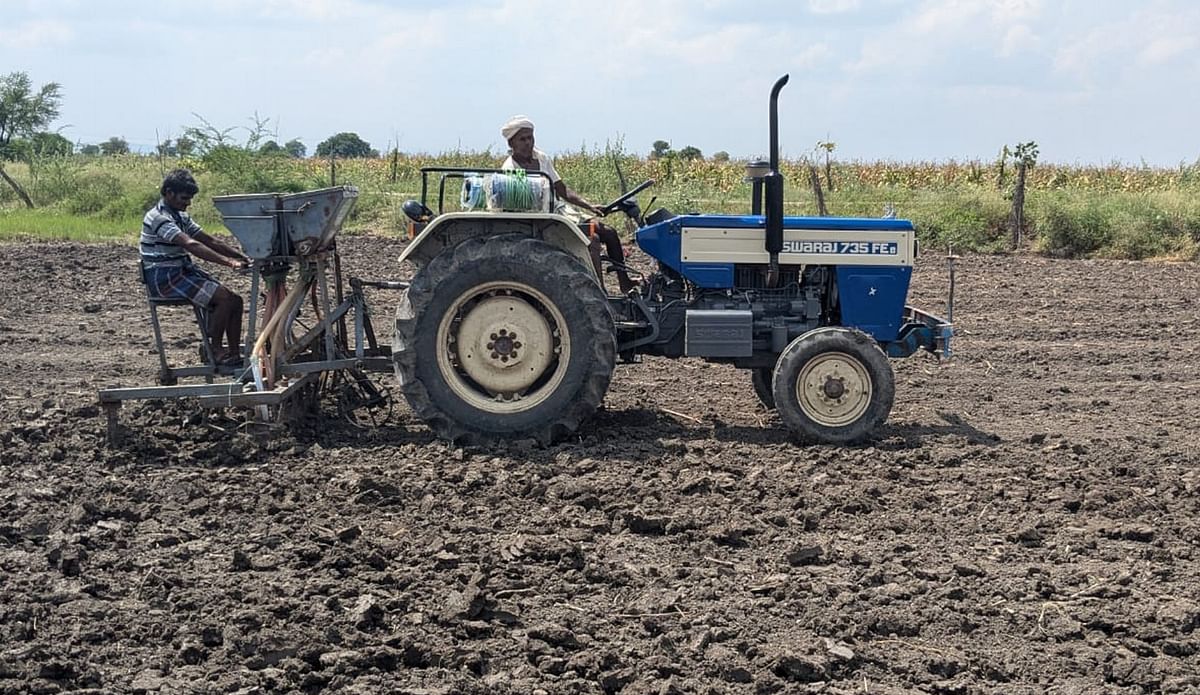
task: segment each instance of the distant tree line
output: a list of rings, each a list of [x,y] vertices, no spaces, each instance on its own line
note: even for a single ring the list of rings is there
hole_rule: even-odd
[[[677,151],[673,149],[668,141],[662,140],[657,140],[652,143],[652,148],[649,154],[650,159],[679,159],[687,161],[704,159],[703,154],[700,149],[690,145],[683,147]],[[727,162],[730,158],[729,152],[719,151],[712,155],[711,159],[716,162]]]

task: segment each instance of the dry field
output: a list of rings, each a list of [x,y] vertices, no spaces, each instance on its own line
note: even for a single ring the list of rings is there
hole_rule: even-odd
[[[124,443],[107,449],[95,396],[100,386],[152,384],[157,365],[131,246],[14,244],[0,249],[0,692],[592,693],[1180,693],[1200,691],[1200,304],[1200,270],[1195,265],[969,256],[960,261],[957,356],[946,364],[925,356],[897,362],[897,404],[888,426],[869,447],[798,446],[755,400],[748,375],[723,366],[656,360],[618,369],[603,410],[576,440],[547,448],[459,449],[434,440],[400,403],[384,427],[364,431],[330,418],[262,443],[241,431],[234,413],[201,414],[186,402],[134,404],[123,408]],[[397,244],[375,236],[343,240],[344,267],[365,278],[399,277]],[[942,259],[928,256],[915,272],[914,303],[937,310],[947,283]],[[166,329],[179,355],[196,352],[181,311]],[[370,295],[386,334],[394,296]]]

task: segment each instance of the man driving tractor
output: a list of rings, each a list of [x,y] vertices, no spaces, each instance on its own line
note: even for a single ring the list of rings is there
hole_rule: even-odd
[[[602,211],[566,185],[555,169],[552,160],[548,155],[534,147],[534,123],[524,115],[517,115],[508,120],[501,128],[501,134],[509,144],[510,154],[501,166],[502,169],[522,169],[526,171],[539,171],[547,175],[552,185],[559,205],[555,212],[571,218],[593,237],[589,248],[597,275],[603,284],[603,277],[600,261],[600,244],[604,246],[609,258],[615,265],[621,294],[626,294],[637,286],[626,272],[624,251],[616,230],[599,221]]]

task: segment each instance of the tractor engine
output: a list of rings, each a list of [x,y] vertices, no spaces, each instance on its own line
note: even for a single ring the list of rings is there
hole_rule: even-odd
[[[643,304],[660,326],[655,341],[641,345],[639,353],[679,358],[695,351],[703,344],[705,356],[716,357],[721,351],[715,344],[728,340],[741,346],[726,357],[747,357],[747,353],[778,352],[794,338],[814,328],[831,323],[836,317],[836,286],[832,269],[827,266],[783,266],[776,287],[769,287],[767,265],[737,265],[734,270],[734,287],[718,289],[700,287],[685,280],[667,266],[650,279],[650,299]],[[637,307],[627,306],[619,313],[635,313]]]

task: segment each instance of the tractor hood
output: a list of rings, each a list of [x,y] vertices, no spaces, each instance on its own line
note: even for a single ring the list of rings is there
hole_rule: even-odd
[[[766,229],[766,217],[761,215],[680,215],[638,230],[636,237],[639,248],[701,287],[717,288],[730,286],[733,265],[741,263],[768,263],[768,256],[762,242]],[[797,217],[783,217],[784,239],[782,261],[788,263],[847,265],[911,265],[915,251],[915,232],[911,221],[899,219],[826,217]]]

